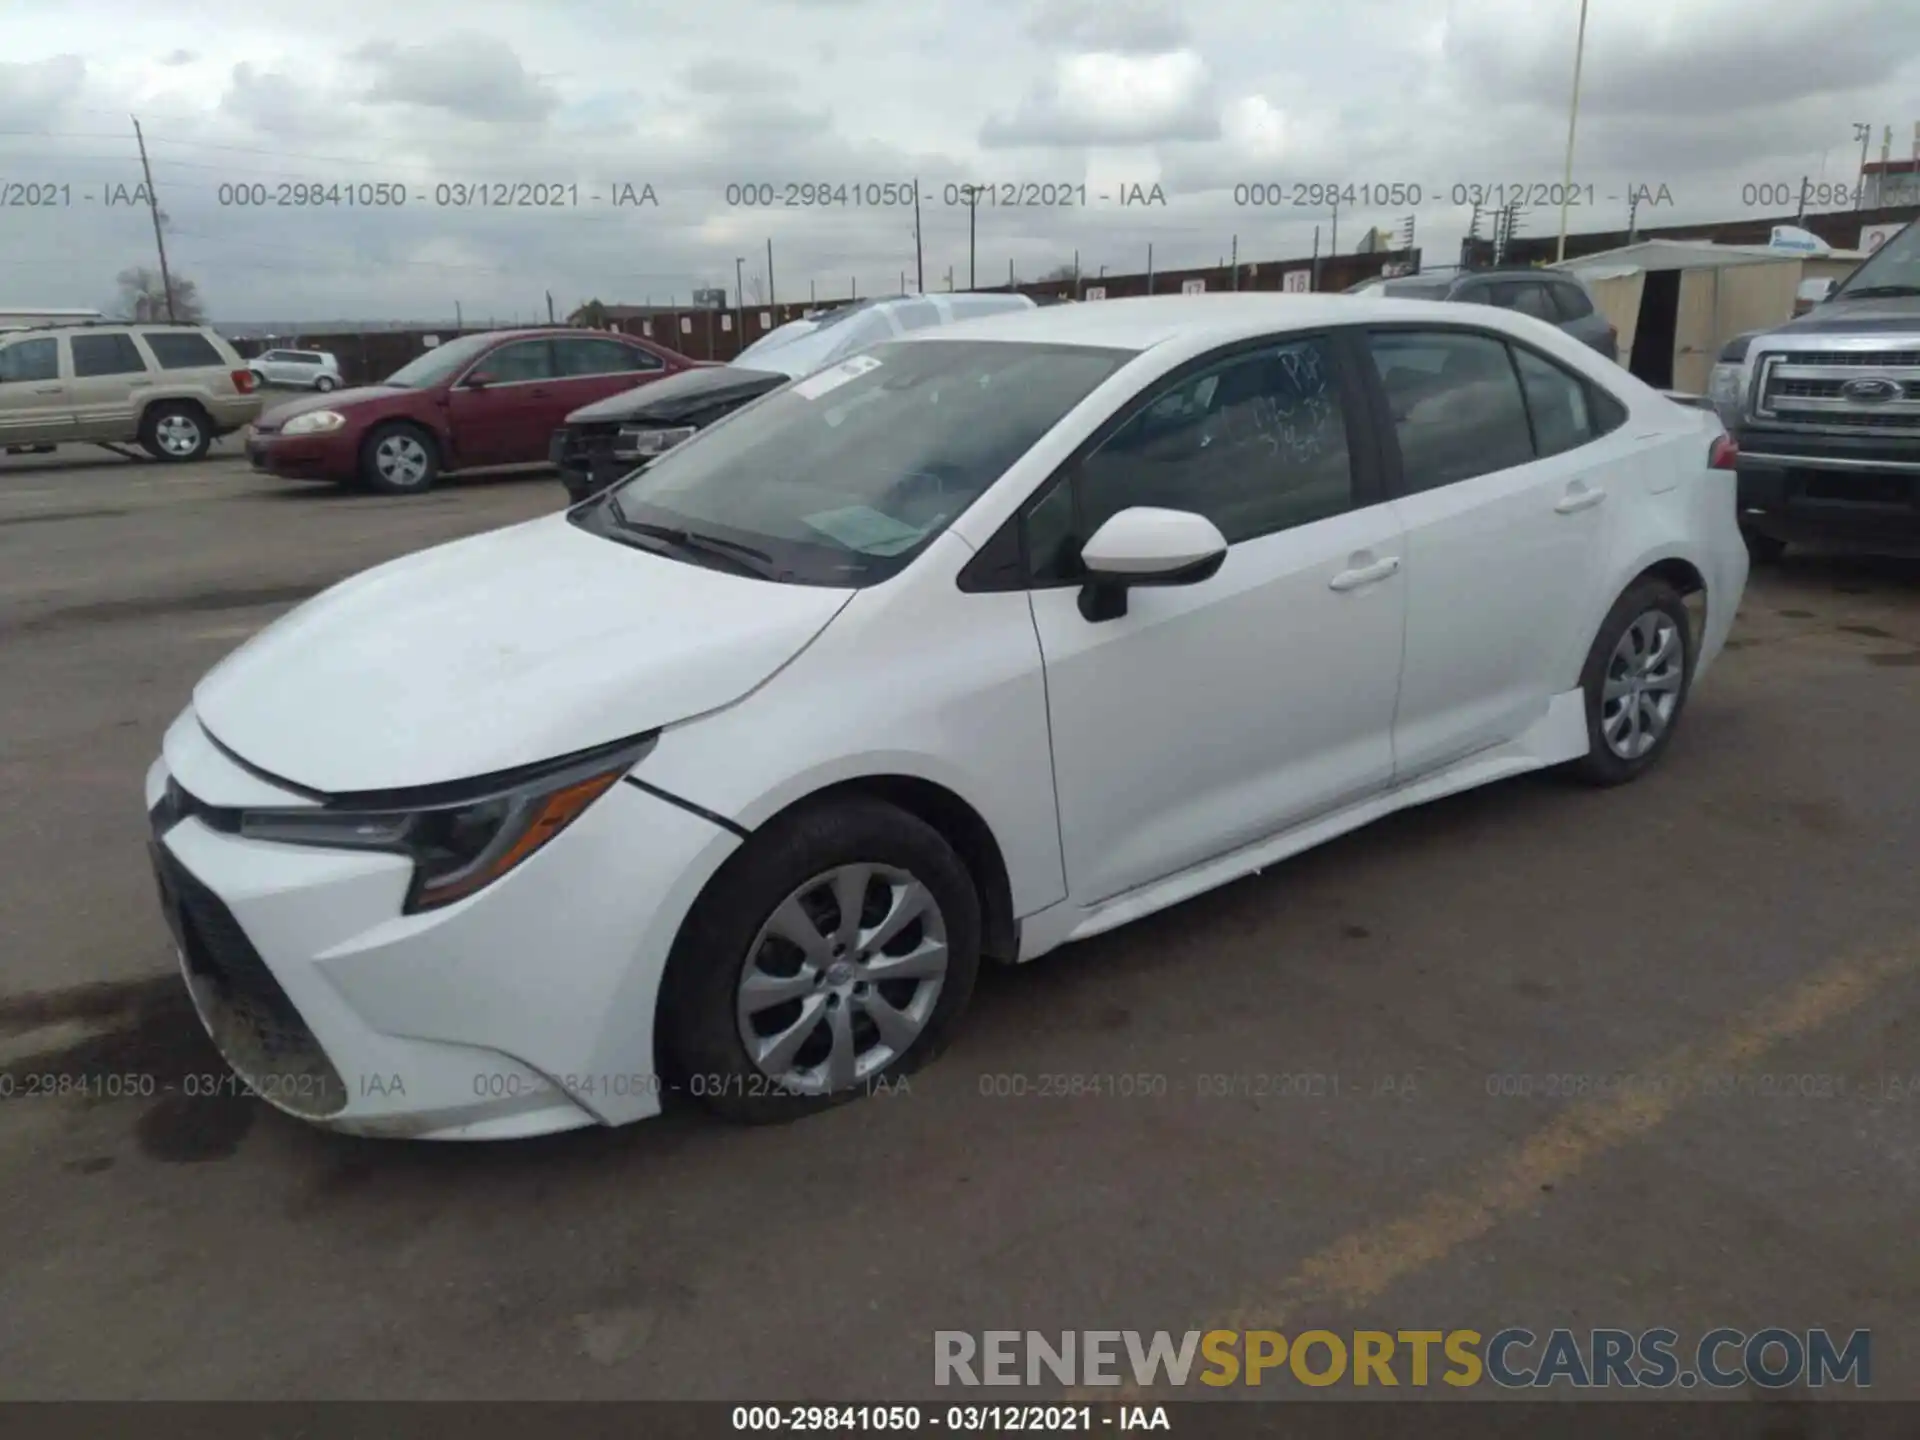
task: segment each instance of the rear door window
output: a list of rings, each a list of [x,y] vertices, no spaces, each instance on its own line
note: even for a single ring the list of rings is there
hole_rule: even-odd
[[[1381,379],[1401,456],[1403,491],[1411,495],[1531,462],[1536,458],[1526,405],[1503,339],[1467,331],[1374,331],[1367,340]]]
[[[146,372],[147,364],[128,333],[117,332],[106,334],[73,335],[70,340],[75,376],[82,378]]]

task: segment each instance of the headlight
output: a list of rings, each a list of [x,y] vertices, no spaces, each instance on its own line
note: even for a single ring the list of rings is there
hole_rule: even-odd
[[[622,458],[651,458],[659,455],[691,438],[696,432],[696,427],[684,426],[662,429],[658,428],[626,427],[618,432],[614,454]]]
[[[293,417],[283,426],[282,433],[290,435],[322,433],[334,431],[346,425],[346,416],[336,411],[322,409],[304,412]]]
[[[433,909],[473,894],[512,870],[554,838],[632,768],[654,743],[652,735],[527,771],[418,792],[410,802],[404,792],[311,808],[243,810],[238,817],[238,833],[249,838],[287,844],[403,853],[414,861],[414,876],[404,907],[406,914]]]
[[[1741,403],[1741,382],[1744,366],[1740,363],[1720,362],[1711,369],[1708,390],[1708,398],[1723,424],[1731,430],[1739,415]]]

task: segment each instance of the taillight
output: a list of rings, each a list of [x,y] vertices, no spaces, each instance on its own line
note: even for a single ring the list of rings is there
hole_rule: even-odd
[[[1732,471],[1737,470],[1738,450],[1737,442],[1731,436],[1723,434],[1713,440],[1707,465],[1711,469]]]
[[[253,391],[255,382],[252,371],[248,369],[239,369],[230,372],[230,377],[237,391],[242,394],[247,394]]]

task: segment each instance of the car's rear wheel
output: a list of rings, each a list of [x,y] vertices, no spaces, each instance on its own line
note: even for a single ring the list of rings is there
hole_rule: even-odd
[[[1582,673],[1589,734],[1589,753],[1571,767],[1575,775],[1592,784],[1607,786],[1630,782],[1655,764],[1670,742],[1683,713],[1693,671],[1694,649],[1690,618],[1679,593],[1666,582],[1647,578],[1630,587],[1613,606],[1594,641]]]
[[[315,380],[315,389],[321,393],[329,392],[336,388],[337,383],[333,377],[322,375]]]
[[[1786,551],[1788,541],[1755,531],[1743,529],[1741,533],[1753,563],[1767,564],[1778,561]]]
[[[148,409],[142,418],[139,439],[143,449],[156,460],[173,463],[192,461],[203,457],[211,442],[211,432],[205,414],[194,405],[178,402],[163,402]]]
[[[966,863],[931,825],[893,806],[863,797],[821,804],[779,819],[751,837],[707,886],[676,943],[664,984],[662,1033],[676,1083],[726,1119],[754,1124],[789,1119],[891,1086],[942,1050],[968,1004],[979,965],[980,906]]]
[[[408,423],[391,423],[372,430],[362,445],[359,469],[360,483],[369,490],[387,494],[419,494],[431,489],[439,472],[438,448],[432,437],[419,427]]]

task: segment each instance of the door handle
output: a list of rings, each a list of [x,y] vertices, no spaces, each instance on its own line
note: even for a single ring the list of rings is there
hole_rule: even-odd
[[[54,386],[38,387],[32,393],[44,395],[53,395],[63,393],[63,387],[58,385]]]
[[[1579,490],[1571,491],[1554,506],[1556,513],[1564,515],[1573,514],[1593,507],[1603,502],[1606,497],[1606,491],[1598,488],[1588,489],[1583,487]]]
[[[536,388],[530,392],[531,398],[551,398],[552,393],[549,389],[543,388]]]
[[[1398,572],[1400,562],[1397,557],[1388,557],[1372,564],[1342,571],[1335,575],[1329,583],[1329,588],[1341,592],[1350,591],[1387,578]]]

